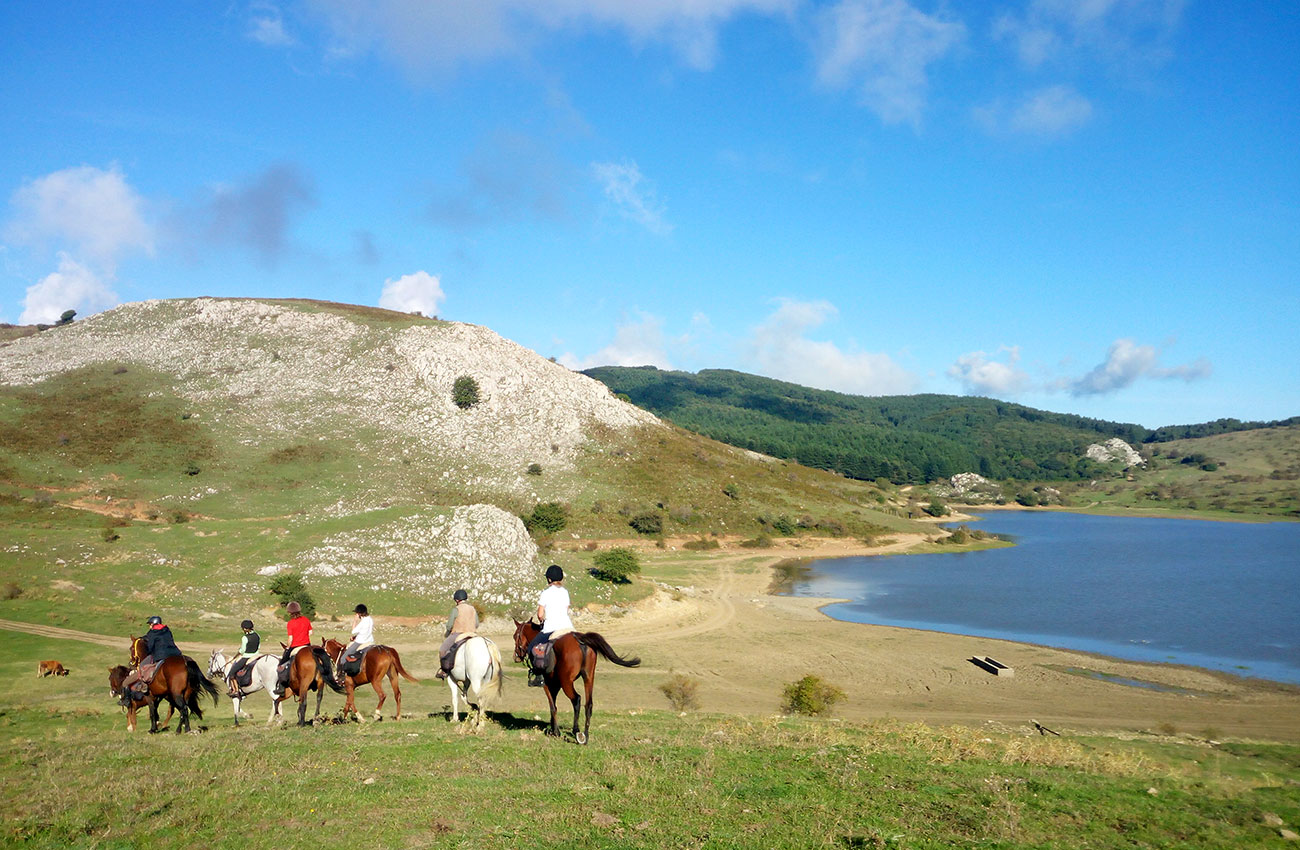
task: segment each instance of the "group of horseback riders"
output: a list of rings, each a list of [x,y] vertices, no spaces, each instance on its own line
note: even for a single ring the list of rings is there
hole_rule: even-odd
[[[554,563],[545,572],[547,586],[539,596],[536,614],[541,630],[528,646],[529,686],[541,686],[546,647],[553,633],[573,630],[568,590],[563,587],[564,571]],[[154,672],[162,661],[169,657],[182,655],[168,626],[157,615],[147,618],[148,629],[144,636],[145,656],[123,683],[121,701],[124,706],[145,697]],[[439,649],[440,668],[436,678],[445,679],[453,669],[457,649],[464,640],[476,634],[479,624],[477,609],[469,602],[467,590],[459,589],[453,593],[453,605],[445,629],[445,639]],[[356,663],[363,651],[374,644],[374,622],[365,603],[354,607],[349,644],[339,656],[334,674],[336,683],[342,685],[347,675],[344,670]],[[279,664],[278,690],[282,692],[288,681],[288,667],[293,655],[312,644],[313,622],[302,614],[300,602],[291,601],[286,605],[288,642]],[[239,675],[261,655],[261,639],[250,619],[241,621],[242,634],[239,655],[226,675],[230,697],[243,698]]]

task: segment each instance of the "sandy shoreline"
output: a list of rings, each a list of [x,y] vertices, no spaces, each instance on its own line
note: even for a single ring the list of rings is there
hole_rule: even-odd
[[[627,671],[602,661],[598,671],[597,705],[611,708],[668,707],[658,687],[676,672],[698,679],[701,711],[766,715],[778,712],[783,686],[811,672],[845,690],[847,697],[834,716],[857,720],[881,718],[1030,729],[1034,720],[1060,732],[1094,730],[1300,740],[1300,687],[1180,665],[1129,661],[1083,652],[992,639],[836,621],[819,610],[834,600],[780,596],[769,593],[774,565],[791,557],[824,558],[883,552],[851,541],[830,540],[820,545],[761,552],[727,550],[691,562],[691,585],[663,588],[622,615],[580,612],[574,617],[580,629],[601,631],[621,653],[641,655],[643,667]],[[505,708],[545,707],[539,691],[515,687],[507,692]],[[1012,678],[991,675],[968,661],[971,656],[991,656],[1015,670]],[[925,538],[896,540],[887,550],[904,551]],[[1128,678],[1168,689],[1147,689],[1107,679]]]

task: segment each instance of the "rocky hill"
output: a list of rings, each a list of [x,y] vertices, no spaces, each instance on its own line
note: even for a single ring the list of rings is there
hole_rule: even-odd
[[[883,500],[878,489],[727,446],[664,424],[651,414],[617,398],[604,386],[482,328],[370,308],[316,302],[203,299],[130,303],[85,320],[0,343],[0,511],[14,520],[6,552],[18,575],[52,571],[62,587],[85,587],[127,569],[158,599],[177,598],[187,587],[214,590],[237,606],[255,603],[270,574],[294,569],[343,600],[358,594],[388,600],[387,610],[410,608],[409,598],[442,600],[459,585],[494,607],[515,607],[534,594],[540,565],[537,545],[520,519],[542,503],[559,503],[567,513],[566,541],[628,537],[630,518],[653,513],[669,535],[754,537],[773,524],[863,534],[897,521],[876,509]],[[478,401],[456,404],[457,379],[473,379]],[[87,544],[87,524],[103,524],[102,540]]]

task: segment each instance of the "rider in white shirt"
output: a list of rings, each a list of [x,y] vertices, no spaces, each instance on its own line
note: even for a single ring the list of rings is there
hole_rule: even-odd
[[[342,671],[344,659],[354,652],[371,645],[374,643],[374,623],[365,604],[358,604],[354,610],[354,618],[352,628],[351,641],[338,658],[338,668],[335,673],[336,679],[341,685],[346,677]]]
[[[541,624],[541,630],[528,645],[528,657],[535,660],[534,647],[552,639],[552,634],[558,631],[572,631],[574,627],[569,613],[570,599],[568,592],[563,586],[564,574],[562,568],[557,565],[551,565],[546,571],[545,576],[549,584],[539,596],[536,618]],[[540,672],[534,669],[530,677],[529,685],[540,684]]]

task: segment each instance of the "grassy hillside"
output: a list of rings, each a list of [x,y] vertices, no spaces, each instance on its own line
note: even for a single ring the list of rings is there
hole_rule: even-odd
[[[0,346],[0,442],[0,582],[13,587],[0,615],[119,632],[138,625],[144,609],[161,609],[189,629],[209,634],[268,606],[266,570],[301,570],[324,611],[346,611],[360,595],[390,615],[440,615],[451,589],[465,584],[490,607],[505,610],[532,596],[542,563],[521,525],[467,515],[464,506],[493,505],[505,520],[555,501],[567,511],[567,524],[553,535],[567,550],[548,555],[572,570],[577,603],[615,600],[640,591],[597,583],[585,574],[599,542],[637,537],[629,522],[652,514],[669,540],[748,539],[780,532],[861,536],[918,528],[899,516],[879,487],[746,452],[661,423],[610,396],[604,388],[484,330],[386,311],[312,302],[199,301],[138,304]],[[475,374],[483,385],[484,402],[464,411],[450,403],[451,377]]]
[[[259,720],[234,729],[225,704],[202,723],[210,730],[198,736],[127,734],[122,713],[107,706],[99,676],[108,648],[16,635],[0,666],[7,681],[25,683],[0,699],[0,845],[25,848],[194,847],[354,847],[360,835],[372,846],[423,848],[486,847],[900,847],[1258,848],[1281,846],[1280,828],[1300,822],[1300,750],[1290,745],[1243,742],[1209,743],[1204,738],[1158,734],[1045,738],[1024,730],[940,728],[891,721],[863,724],[787,717],[747,718],[651,710],[597,711],[587,747],[546,739],[535,714],[497,714],[481,735],[464,735],[444,719],[445,688],[424,684],[404,687],[410,720],[270,730],[260,723],[264,702],[252,701]],[[58,655],[75,668],[69,678],[34,680],[29,661]]]
[[[1246,423],[1234,420],[1150,430],[1142,426],[1048,412],[992,399],[927,394],[910,396],[866,397],[826,391],[727,370],[703,370],[698,373],[668,372],[649,367],[599,367],[585,372],[637,404],[681,426],[728,443],[866,480],[886,478],[896,483],[926,483],[972,471],[988,478],[1027,481],[1073,481],[1105,478],[1123,468],[1085,458],[1086,447],[1116,437],[1134,445],[1296,424],[1291,419],[1284,423]]]

